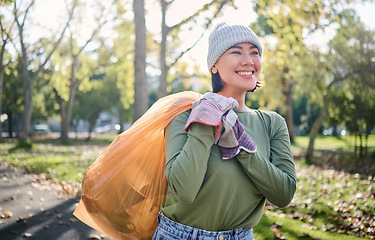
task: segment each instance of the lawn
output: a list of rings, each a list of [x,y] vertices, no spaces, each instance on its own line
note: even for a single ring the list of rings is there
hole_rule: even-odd
[[[355,136],[347,135],[337,137],[331,136],[325,136],[321,135],[316,138],[314,146],[316,150],[335,150],[354,151],[354,146],[355,146],[356,141],[358,146],[359,144],[359,139],[354,137]],[[292,147],[292,149],[297,151],[298,150],[307,148],[309,144],[309,138],[306,136],[296,136],[295,139],[295,143]],[[375,146],[375,134],[373,134],[369,136],[368,141],[368,147],[374,150]]]
[[[268,239],[375,239],[375,173],[371,175],[351,174],[346,171],[328,167],[322,168],[315,165],[307,165],[303,158],[296,161],[296,166],[298,182],[295,196],[291,204],[287,208],[281,209],[275,207],[271,204],[267,205],[265,213],[259,224],[254,228],[255,238],[259,240]],[[64,185],[70,185],[79,188],[80,182],[89,165],[93,162],[115,137],[114,135],[95,137],[91,142],[86,142],[82,139],[74,140],[71,145],[63,145],[55,140],[49,140],[35,141],[32,150],[13,149],[16,145],[14,141],[8,141],[0,144],[0,160],[9,162],[30,172],[45,175],[49,178]],[[353,150],[354,137],[344,136],[340,138],[330,137],[319,137],[316,141],[316,149],[321,150]],[[296,137],[296,143],[292,148],[293,152],[301,153],[308,145],[308,137]],[[370,136],[368,146],[374,149],[375,145],[375,136]]]

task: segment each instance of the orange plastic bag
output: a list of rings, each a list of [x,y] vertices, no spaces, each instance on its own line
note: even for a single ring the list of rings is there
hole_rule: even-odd
[[[84,223],[114,239],[150,239],[157,226],[157,215],[160,209],[160,205],[164,202],[167,188],[167,183],[165,175],[165,150],[164,129],[175,116],[191,108],[192,103],[202,96],[196,92],[182,92],[165,97],[159,100],[137,121],[126,131],[119,135],[90,167],[82,181],[82,198],[73,214]]]

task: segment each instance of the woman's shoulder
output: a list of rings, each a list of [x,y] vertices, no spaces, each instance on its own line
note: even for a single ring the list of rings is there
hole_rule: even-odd
[[[183,124],[181,123],[185,124],[190,114],[191,110],[191,109],[188,110],[183,112],[177,115],[173,118],[171,122],[175,123],[179,123]]]
[[[263,117],[268,118],[272,120],[284,120],[284,118],[278,113],[274,111],[266,110],[254,110],[254,112],[255,112],[259,115]]]
[[[274,111],[264,110],[255,110],[254,113],[257,114],[257,115],[262,122],[263,124],[269,132],[271,137],[275,132],[276,132],[281,129],[282,129],[287,126],[286,125],[284,117],[283,117],[278,113]]]

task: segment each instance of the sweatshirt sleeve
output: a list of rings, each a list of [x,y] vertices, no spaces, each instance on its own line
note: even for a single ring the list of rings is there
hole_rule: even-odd
[[[259,151],[253,153],[249,153],[242,151],[237,157],[237,158],[243,167],[245,172],[254,183],[262,194],[271,202],[278,207],[286,207],[291,202],[296,190],[296,178],[295,167],[291,150],[288,130],[284,119],[279,115],[274,115],[273,121],[271,121],[270,148],[270,160]]]
[[[213,134],[214,128],[200,123],[194,123],[189,127],[189,131],[185,133],[184,128],[185,124],[188,118],[188,113],[186,112],[177,116],[168,126],[166,130],[165,140],[166,148],[166,175],[169,185],[177,198],[182,202],[189,203],[193,202],[202,184],[207,168],[207,164],[211,148],[214,143],[214,139]]]

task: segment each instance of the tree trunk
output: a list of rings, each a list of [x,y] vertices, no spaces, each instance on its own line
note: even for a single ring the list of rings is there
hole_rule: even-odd
[[[8,128],[7,130],[10,138],[13,138],[13,131],[14,133],[13,126],[13,113],[12,111],[8,111],[7,113],[8,117]]]
[[[321,127],[328,116],[328,107],[329,109],[328,95],[324,95],[323,98],[323,103],[324,105],[322,111],[317,119],[314,123],[310,131],[309,136],[309,145],[306,154],[306,161],[309,165],[310,164],[313,162],[314,152],[314,145],[315,139],[319,131],[320,127]]]
[[[97,120],[99,117],[101,110],[97,109],[97,110],[93,116],[93,117],[89,119],[89,123],[88,136],[86,139],[86,141],[89,141],[91,139],[91,135],[93,131],[96,124]]]
[[[60,104],[61,112],[65,114],[61,114],[62,119],[61,126],[62,124],[61,131],[61,141],[65,143],[69,142],[69,135],[71,116],[72,116],[73,104],[75,99],[76,93],[80,84],[80,80],[75,80],[75,72],[77,64],[78,59],[78,55],[73,55],[73,62],[71,66],[70,79],[69,97],[68,101],[64,101],[60,98],[62,102],[61,106]],[[65,102],[65,105],[63,104]]]
[[[134,100],[134,108],[133,121],[135,121],[143,115],[147,111],[148,107],[148,94],[147,87],[146,64],[146,30],[145,21],[144,4],[144,0],[133,0],[133,4],[135,25],[135,51],[134,68],[135,74],[134,89],[135,93]]]
[[[294,132],[293,113],[293,102],[292,95],[293,83],[289,83],[286,87],[287,90],[283,92],[286,100],[286,106],[287,108],[285,116],[286,122],[288,128],[290,140],[291,143],[294,143]]]
[[[65,104],[61,103],[60,108],[61,123],[60,134],[60,139],[63,143],[67,143],[69,141],[68,130],[68,126],[66,114],[66,111],[63,105]]]
[[[57,103],[58,103],[60,111],[61,123],[60,130],[60,134],[61,134],[60,138],[63,139],[63,133],[68,131],[65,130],[65,129],[67,125],[65,122],[66,120],[66,114],[64,106],[64,100],[61,98],[56,89],[54,89],[55,94]]]
[[[168,68],[166,62],[166,54],[167,36],[169,32],[169,29],[166,24],[166,17],[167,3],[163,0],[161,0],[162,16],[162,20],[161,25],[162,23],[161,29],[162,27],[161,37],[160,60],[160,68],[161,72],[160,77],[160,82],[158,94],[158,99],[167,95],[167,80]]]
[[[326,114],[323,110],[318,118],[314,123],[310,131],[309,136],[309,143],[308,148],[306,154],[306,161],[308,164],[312,164],[314,155],[314,146],[315,140],[320,128],[325,120],[327,115]]]
[[[1,119],[2,109],[2,100],[3,86],[4,70],[5,68],[3,64],[4,54],[5,52],[6,40],[3,39],[3,43],[2,48],[0,54],[0,117]],[[4,141],[3,140],[2,135],[2,123],[0,119],[0,142]]]
[[[362,134],[363,133],[359,132],[359,138],[360,142],[359,151],[359,159],[363,159],[364,155],[363,140]]]
[[[22,49],[23,55],[21,59],[22,63],[22,75],[24,90],[25,97],[24,98],[24,107],[20,137],[19,141],[24,142],[26,142],[29,138],[30,127],[32,111],[32,105],[33,101],[32,100],[34,85],[34,79],[30,79],[30,77],[27,69],[28,63],[26,50],[23,46]],[[20,44],[23,45],[25,44]]]

